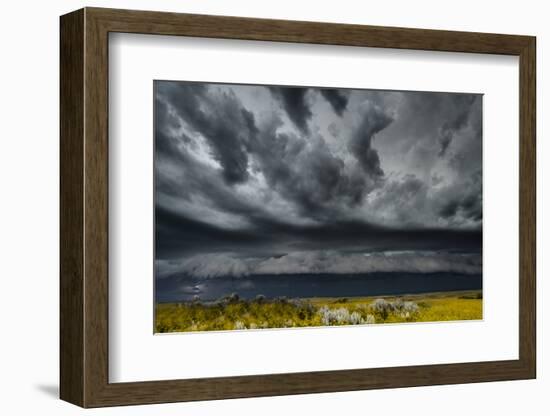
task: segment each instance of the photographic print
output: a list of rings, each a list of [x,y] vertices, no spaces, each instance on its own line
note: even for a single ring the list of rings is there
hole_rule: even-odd
[[[308,327],[472,320],[482,319],[482,94],[234,84],[158,80],[154,82],[155,333]]]

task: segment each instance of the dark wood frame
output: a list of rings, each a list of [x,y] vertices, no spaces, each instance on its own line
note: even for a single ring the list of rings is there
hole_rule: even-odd
[[[61,37],[61,80],[60,103],[61,154],[60,331],[60,395],[62,399],[83,407],[91,407],[325,392],[536,378],[535,233],[536,216],[535,171],[536,41],[534,37],[507,35],[335,24],[91,8],[85,8],[63,16],[60,21]],[[520,180],[519,358],[515,360],[281,374],[126,383],[109,383],[108,373],[108,37],[109,32],[118,32],[307,43],[511,55],[519,56],[520,74],[519,132]]]

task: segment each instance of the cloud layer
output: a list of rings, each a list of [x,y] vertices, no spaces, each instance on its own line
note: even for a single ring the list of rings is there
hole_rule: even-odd
[[[434,273],[441,272],[467,274],[481,274],[481,256],[477,254],[425,252],[412,252],[348,253],[342,253],[332,250],[325,251],[297,251],[283,255],[265,258],[243,257],[233,253],[199,254],[179,261],[175,260],[158,260],[156,264],[160,278],[170,277],[177,273],[182,273],[197,279],[208,279],[225,276],[237,278],[252,275],[332,274],[356,274],[405,272],[410,273]]]

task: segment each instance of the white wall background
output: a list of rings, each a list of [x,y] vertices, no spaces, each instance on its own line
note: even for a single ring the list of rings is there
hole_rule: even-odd
[[[0,207],[0,274],[3,284],[0,291],[0,318],[2,338],[0,345],[0,408],[3,414],[40,414],[73,415],[84,411],[58,400],[58,91],[59,84],[58,16],[83,6],[97,6],[334,22],[537,35],[538,39],[538,237],[538,302],[539,356],[537,380],[298,396],[88,410],[88,414],[119,415],[167,415],[256,414],[269,415],[311,413],[326,415],[349,411],[365,414],[379,412],[432,415],[496,414],[500,415],[541,414],[550,407],[547,391],[550,387],[550,363],[544,351],[549,335],[547,322],[549,311],[542,302],[550,297],[544,274],[548,268],[543,249],[550,236],[550,227],[541,215],[550,202],[543,188],[550,173],[543,165],[550,162],[550,146],[544,140],[544,104],[550,97],[545,63],[550,55],[550,29],[545,2],[533,0],[514,1],[464,1],[445,3],[427,0],[367,3],[352,0],[301,2],[290,0],[263,2],[248,0],[217,1],[213,0],[160,0],[82,1],[54,0],[47,2],[22,1],[4,4],[0,18],[1,41],[0,84],[0,188],[2,192]]]

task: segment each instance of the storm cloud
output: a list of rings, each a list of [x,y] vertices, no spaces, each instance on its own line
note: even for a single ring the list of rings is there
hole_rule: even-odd
[[[366,101],[363,105],[366,108],[361,116],[362,120],[359,126],[352,136],[349,144],[349,148],[359,162],[366,174],[372,177],[380,177],[384,175],[381,165],[378,153],[372,145],[373,140],[375,135],[387,127],[393,121],[393,117],[378,106]]]
[[[264,86],[155,81],[155,250],[158,278],[180,272],[202,278],[255,274],[332,273],[358,273],[408,271],[421,273],[448,272],[480,273],[482,233],[481,95],[465,94]]]
[[[247,176],[248,157],[246,149],[256,133],[253,114],[241,106],[235,94],[230,91],[225,91],[218,94],[213,94],[208,87],[198,84],[176,83],[167,84],[162,82],[157,84],[158,92],[158,97],[163,97],[164,105],[168,105],[181,120],[182,126],[186,126],[190,131],[201,135],[208,141],[212,157],[222,165],[224,178],[230,183],[243,182]],[[162,112],[163,108],[158,108],[161,117],[165,116]]]
[[[289,118],[295,125],[298,129],[305,133],[308,131],[308,120],[312,117],[312,113],[306,99],[306,95],[309,89],[305,88],[295,87],[291,88],[287,87],[270,87],[270,90],[275,98],[279,100],[282,107]]]
[[[346,90],[330,89],[321,89],[320,92],[325,99],[329,102],[335,112],[340,116],[342,116],[347,107],[348,101],[348,96]]]
[[[312,91],[318,91],[325,100],[329,103],[333,110],[337,115],[342,116],[348,105],[348,92],[345,90],[326,88],[320,89],[315,89],[303,87],[272,87],[268,87],[273,95],[279,102],[287,116],[301,132],[308,133],[308,122],[312,118],[311,101],[315,100],[311,96],[309,101],[308,98]]]
[[[446,120],[440,128],[438,140],[441,146],[439,153],[439,156],[444,156],[449,146],[457,133],[467,125],[469,121],[470,112],[472,109],[472,105],[475,101],[475,96],[469,95],[457,95],[453,97],[456,102],[456,113],[448,120]]]

